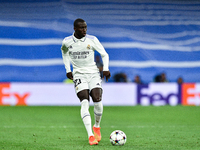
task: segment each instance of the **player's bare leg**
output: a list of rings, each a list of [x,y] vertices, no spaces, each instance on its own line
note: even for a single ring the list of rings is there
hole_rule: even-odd
[[[100,124],[101,119],[103,111],[103,105],[101,100],[102,98],[102,89],[100,88],[96,88],[92,89],[92,90],[90,94],[93,100],[94,104],[94,111],[95,119],[95,123],[93,127],[94,135],[98,142],[101,140]]]

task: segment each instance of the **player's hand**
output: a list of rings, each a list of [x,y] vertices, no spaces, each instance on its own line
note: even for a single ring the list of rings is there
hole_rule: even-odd
[[[69,79],[73,80],[73,77],[72,72],[68,72],[66,75]]]
[[[110,71],[103,71],[103,80],[105,75],[106,79],[107,83],[109,78],[110,79],[111,76]]]

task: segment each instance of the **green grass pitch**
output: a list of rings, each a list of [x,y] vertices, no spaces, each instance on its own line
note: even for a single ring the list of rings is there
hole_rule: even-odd
[[[80,107],[76,106],[35,106],[31,107],[1,106],[0,109],[0,150],[84,150],[115,150],[119,149],[128,150],[200,150],[200,107],[168,106],[159,106],[161,107],[149,106],[145,107],[141,106],[123,106],[125,107],[104,106],[104,111],[101,125],[102,139],[98,145],[89,146],[87,134],[80,116]],[[123,146],[113,146],[110,144],[109,137],[110,133],[117,129],[124,131],[127,136],[127,143]],[[93,106],[90,106],[91,115],[94,123]]]

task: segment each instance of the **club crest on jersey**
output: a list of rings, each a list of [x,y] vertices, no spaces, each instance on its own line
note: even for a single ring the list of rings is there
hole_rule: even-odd
[[[88,43],[87,49],[91,49],[90,45]]]

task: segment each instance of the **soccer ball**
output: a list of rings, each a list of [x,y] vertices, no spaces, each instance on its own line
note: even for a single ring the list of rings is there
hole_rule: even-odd
[[[120,145],[120,146],[125,144],[127,139],[126,135],[123,131],[119,130],[117,130],[113,131],[110,135],[110,141],[112,145]]]

